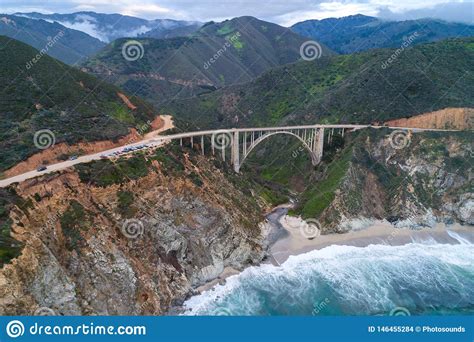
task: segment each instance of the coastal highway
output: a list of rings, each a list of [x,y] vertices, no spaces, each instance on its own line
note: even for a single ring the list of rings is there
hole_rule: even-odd
[[[265,131],[273,131],[293,129],[311,129],[309,128],[344,129],[356,130],[369,127],[376,128],[385,128],[412,131],[414,132],[427,131],[455,131],[453,130],[431,129],[416,128],[394,127],[363,125],[311,125],[284,127],[241,128],[237,129],[236,128],[219,130],[212,130],[189,132],[175,134],[164,136],[158,134],[174,127],[171,116],[163,116],[164,122],[164,127],[147,134],[143,140],[96,153],[87,155],[81,156],[74,160],[70,160],[48,165],[46,170],[40,171],[33,170],[25,173],[1,180],[0,181],[0,187],[6,187],[14,183],[24,181],[42,175],[62,170],[75,165],[101,159],[103,155],[108,156],[115,152],[121,151],[128,147],[134,147],[142,145],[146,145],[147,149],[160,147],[172,140],[210,135],[222,132],[226,132],[231,133],[236,131],[240,132]],[[127,153],[134,153],[132,151]]]
[[[129,144],[92,154],[81,156],[74,160],[69,160],[49,165],[47,165],[47,169],[39,172],[35,170],[30,171],[25,173],[1,180],[0,181],[0,187],[6,187],[17,182],[21,182],[34,177],[58,171],[62,170],[75,165],[101,159],[101,155],[108,155],[118,151],[122,151],[125,147],[134,147],[140,145],[146,145],[150,148],[158,147],[165,143],[168,140],[162,139],[158,139],[158,134],[167,130],[174,128],[174,125],[171,116],[162,116],[164,123],[163,127],[145,135],[145,139]],[[165,138],[165,136],[161,136],[161,138]]]

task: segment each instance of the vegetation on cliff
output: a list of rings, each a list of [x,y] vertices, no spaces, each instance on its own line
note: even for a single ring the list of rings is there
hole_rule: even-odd
[[[34,144],[34,133],[45,128],[53,132],[56,143],[65,142],[69,144],[92,141],[116,139],[129,133],[129,128],[140,125],[154,118],[156,113],[151,105],[134,96],[128,98],[136,108],[131,110],[119,95],[122,91],[118,88],[99,80],[95,77],[68,66],[46,55],[37,58],[38,51],[28,45],[0,35],[0,82],[2,86],[0,90],[0,110],[2,117],[0,124],[0,170],[4,170],[40,151]],[[27,67],[27,63],[33,63],[31,67]],[[35,57],[36,63],[32,62]]]
[[[11,232],[12,224],[12,220],[9,213],[13,210],[16,210],[28,216],[28,209],[33,206],[33,199],[24,199],[17,195],[16,191],[11,188],[3,189],[5,188],[0,188],[0,267],[7,263],[12,259],[16,257],[20,254],[22,245],[21,243],[13,238]]]
[[[276,124],[307,123],[360,123],[383,122],[390,119],[402,118],[450,107],[474,107],[474,37],[448,40],[408,47],[400,53],[393,49],[380,49],[349,55],[328,57],[324,56],[311,62],[303,61],[273,69],[264,74],[251,83],[239,86],[233,86],[188,99],[178,99],[159,107],[163,110],[188,121],[200,128],[207,128],[245,126],[260,126]]]
[[[306,218],[316,218],[321,220],[327,232],[334,229],[344,231],[344,227],[339,226],[342,221],[361,218],[378,219],[386,219],[393,222],[411,220],[413,225],[430,225],[435,220],[473,224],[473,219],[469,211],[474,201],[470,197],[474,191],[472,170],[474,145],[471,132],[422,132],[405,134],[406,147],[394,148],[389,129],[368,129],[346,135],[346,145],[331,160],[324,163],[303,192],[295,212]]]
[[[0,308],[2,314],[27,314],[42,306],[47,306],[61,314],[162,314],[172,305],[186,297],[192,288],[217,277],[226,266],[241,269],[247,265],[259,262],[265,257],[265,236],[260,226],[264,218],[263,214],[271,206],[260,194],[273,194],[273,190],[242,175],[236,175],[228,164],[199,154],[199,148],[193,149],[170,144],[155,151],[114,161],[100,160],[11,186],[2,193],[2,198],[9,197],[8,210],[0,218],[8,221],[8,228],[2,231],[21,242],[21,254],[15,253],[16,262],[5,265],[0,271],[0,292],[3,298]],[[7,250],[9,239],[1,241],[1,251]],[[28,211],[19,209],[22,203],[29,203]]]

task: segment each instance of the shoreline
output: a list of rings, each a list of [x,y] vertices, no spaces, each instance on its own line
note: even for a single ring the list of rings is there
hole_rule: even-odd
[[[279,265],[285,262],[290,256],[294,256],[336,245],[342,245],[360,247],[365,247],[376,244],[395,246],[405,245],[411,243],[420,243],[459,244],[463,241],[474,243],[474,226],[464,226],[458,223],[450,225],[439,223],[433,228],[409,229],[411,228],[397,228],[385,221],[375,221],[373,224],[363,229],[351,231],[346,233],[321,235],[311,239],[304,237],[299,230],[286,224],[282,224],[288,235],[274,243],[269,249],[274,265]]]
[[[310,240],[301,234],[298,227],[293,227],[285,222],[286,215],[291,204],[278,206],[266,215],[267,224],[272,226],[266,238],[267,244],[268,258],[261,261],[258,265],[271,264],[278,266],[287,261],[290,256],[295,256],[332,246],[342,245],[360,247],[366,247],[370,245],[379,244],[397,246],[413,243],[433,243],[460,244],[462,240],[474,243],[474,226],[465,226],[458,223],[447,225],[439,223],[433,228],[428,227],[419,229],[397,228],[386,221],[375,221],[370,225],[362,229],[349,231],[348,233],[320,235]],[[230,267],[225,267],[223,272],[216,278],[195,288],[193,296],[211,290],[218,284],[225,284],[227,278],[243,271]]]

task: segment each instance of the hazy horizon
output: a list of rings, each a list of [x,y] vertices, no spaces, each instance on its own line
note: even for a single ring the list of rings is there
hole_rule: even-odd
[[[20,12],[38,12],[44,14],[51,14],[55,13],[66,14],[85,11],[108,14],[121,14],[146,19],[167,19],[197,21],[204,22],[211,21],[222,21],[228,19],[247,15],[252,16],[284,26],[290,26],[298,22],[313,19],[337,18],[359,14],[390,20],[409,20],[427,18],[432,18],[455,22],[474,23],[474,2],[454,1],[411,1],[403,0],[398,2],[378,0],[356,1],[352,0],[343,2],[335,1],[321,1],[297,0],[290,3],[283,1],[269,1],[269,6],[262,6],[257,1],[242,0],[217,3],[207,0],[196,2],[185,0],[142,1],[139,5],[130,0],[118,0],[112,4],[102,0],[84,0],[48,1],[29,0],[25,1],[4,1],[0,8],[0,13],[9,14]]]

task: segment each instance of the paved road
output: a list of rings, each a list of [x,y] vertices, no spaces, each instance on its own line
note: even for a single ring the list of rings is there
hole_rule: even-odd
[[[79,157],[75,160],[70,160],[54,164],[48,165],[46,170],[39,172],[35,170],[31,171],[12,177],[6,179],[0,180],[0,187],[5,187],[17,182],[21,182],[34,177],[57,171],[62,170],[75,165],[101,159],[101,156],[108,155],[128,147],[135,147],[141,145],[147,145],[147,148],[155,148],[167,143],[171,140],[201,136],[206,135],[212,135],[218,132],[231,132],[274,131],[295,129],[304,129],[321,128],[332,129],[330,128],[340,129],[344,128],[354,130],[370,127],[377,128],[381,128],[385,126],[353,125],[310,125],[298,126],[276,127],[254,128],[234,128],[226,130],[211,130],[191,132],[182,133],[164,136],[158,134],[174,127],[171,116],[163,116],[165,123],[162,128],[146,135],[143,140],[104,151]],[[415,132],[420,131],[455,131],[453,130],[430,129],[395,127],[387,127],[393,129],[410,130]]]
[[[146,144],[151,148],[157,147],[165,143],[167,140],[157,139],[159,133],[161,133],[174,127],[171,116],[163,116],[164,123],[163,127],[147,134],[144,139],[134,143],[125,145],[111,149],[92,154],[81,156],[74,160],[69,160],[49,165],[48,165],[46,170],[39,172],[35,170],[31,171],[5,179],[0,180],[0,187],[5,187],[16,182],[21,182],[34,177],[57,171],[62,170],[75,165],[101,159],[101,155],[109,155],[115,152],[120,151],[127,147],[132,147]]]

